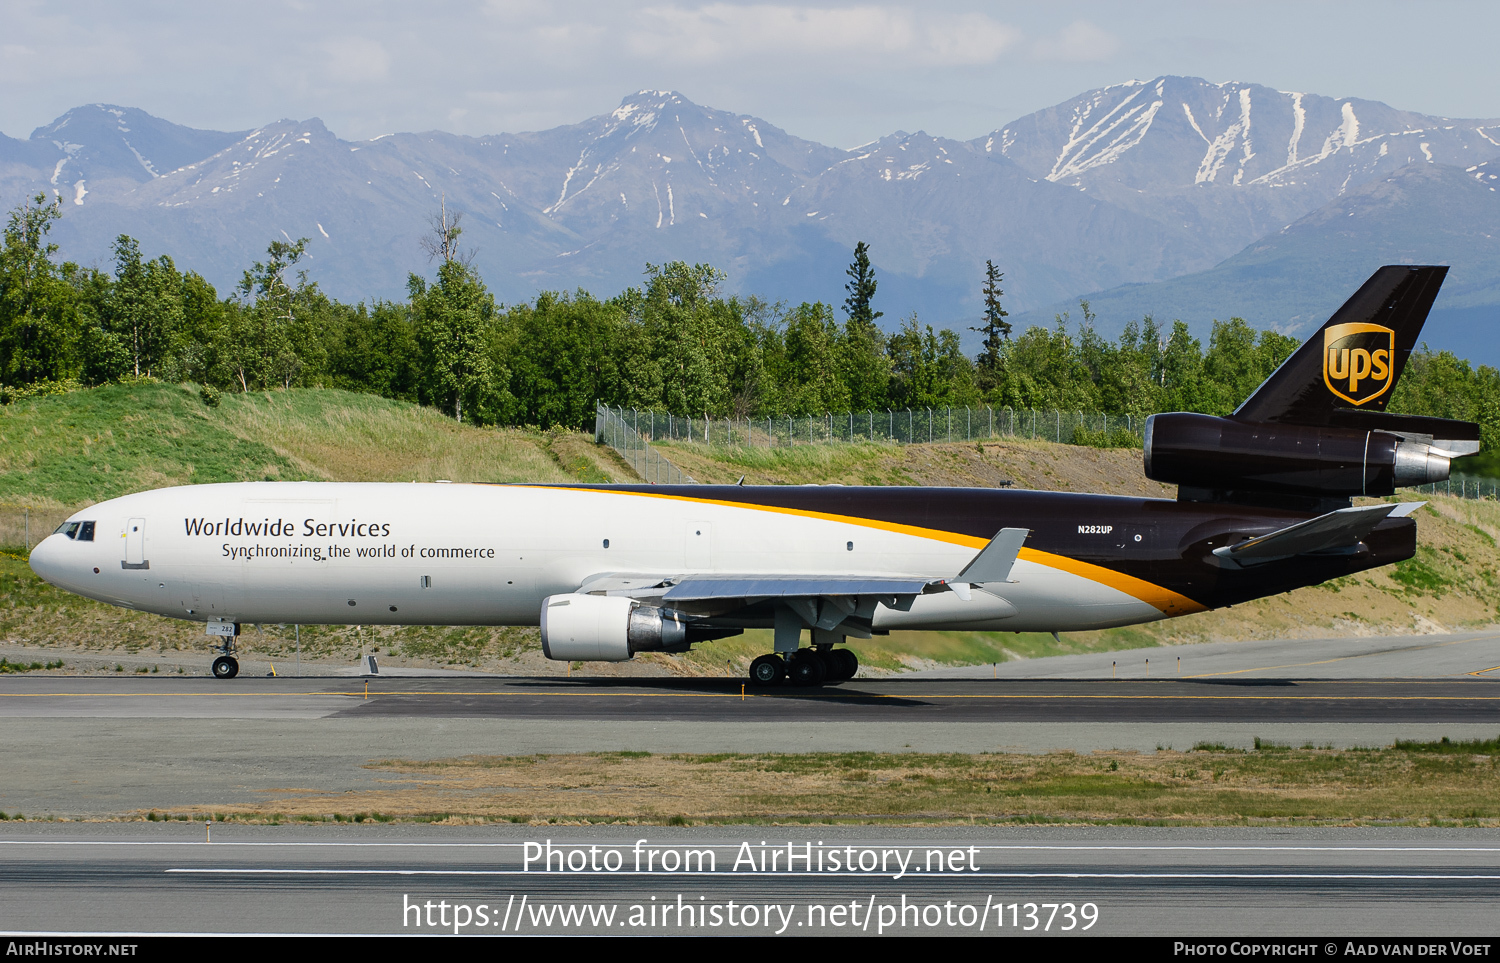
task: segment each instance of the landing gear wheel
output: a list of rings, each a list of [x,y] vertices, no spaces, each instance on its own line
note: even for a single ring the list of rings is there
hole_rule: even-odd
[[[859,663],[855,653],[847,649],[838,649],[831,652],[827,658],[831,665],[830,679],[841,681],[852,679],[858,671]]]
[[[805,687],[818,686],[828,680],[828,667],[823,658],[816,651],[800,650],[794,658],[788,668],[788,677],[794,685]]]
[[[751,684],[759,686],[768,686],[776,684],[786,677],[787,669],[783,659],[777,654],[768,654],[757,658],[751,664],[749,671],[749,676]]]
[[[214,660],[212,667],[213,674],[216,678],[229,679],[236,677],[240,666],[235,658],[228,656],[222,656]]]

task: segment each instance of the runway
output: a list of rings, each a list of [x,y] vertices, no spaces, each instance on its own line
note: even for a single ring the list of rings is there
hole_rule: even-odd
[[[961,669],[970,678],[942,678],[920,673],[855,680],[825,689],[754,689],[730,678],[515,678],[469,673],[430,677],[241,677],[235,680],[147,675],[90,676],[1,675],[0,812],[74,818],[116,817],[156,809],[253,803],[290,788],[358,792],[378,788],[379,776],[365,766],[372,760],[612,751],[667,753],[858,751],[959,753],[1187,749],[1200,742],[1249,748],[1257,738],[1290,745],[1386,746],[1397,740],[1492,739],[1500,728],[1500,633],[1408,638],[1265,642],[1181,647],[1183,672],[1177,675],[1176,649],[1144,649],[1137,667],[1132,653],[1101,653]]]
[[[731,679],[545,679],[511,678],[242,679],[232,680],[126,678],[45,678],[4,680],[0,687],[0,718],[267,719],[491,719],[551,721],[743,723],[747,722],[964,723],[1037,722],[1082,723],[1500,723],[1500,680],[1483,677],[1431,680],[1275,680],[1244,678],[1182,678],[1105,681],[1035,680],[862,679],[820,688],[755,688]]]
[[[612,751],[671,753],[846,751],[1009,752],[1187,749],[1200,742],[1249,747],[1257,738],[1290,745],[1385,746],[1398,739],[1489,739],[1500,735],[1500,683],[1486,676],[1433,680],[1160,680],[1150,681],[862,679],[827,689],[741,690],[737,680],[513,679],[473,676],[395,679],[241,679],[0,677],[0,716],[7,734],[0,748],[0,812],[87,818],[137,814],[147,810],[256,802],[289,787],[331,792],[375,790],[383,777],[365,766],[372,760]]]
[[[1500,839],[1495,834],[1436,830],[1152,830],[1148,829],[862,830],[833,827],[668,829],[660,827],[261,827],[214,824],[210,843],[203,824],[138,824],[8,826],[0,835],[0,901],[7,933],[76,932],[617,934],[810,935],[1055,935],[1460,937],[1493,933],[1493,893],[1500,878]],[[548,868],[543,847],[549,841],[557,855]]]

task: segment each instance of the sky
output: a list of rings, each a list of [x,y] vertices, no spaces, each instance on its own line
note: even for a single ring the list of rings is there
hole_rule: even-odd
[[[22,138],[78,104],[100,102],[137,107],[176,123],[222,130],[248,129],[277,119],[318,117],[338,136],[356,141],[391,132],[436,129],[474,135],[544,129],[606,113],[634,90],[671,89],[700,104],[759,117],[797,136],[850,148],[901,129],[966,140],[1094,87],[1169,74],[1255,82],[1276,88],[1382,101],[1399,108],[1450,117],[1500,118],[1500,60],[1493,47],[1500,30],[1500,4],[1485,2],[1156,2],[1094,2],[750,3],[653,0],[428,0],[421,2],[273,0],[245,3],[0,0],[0,133]]]

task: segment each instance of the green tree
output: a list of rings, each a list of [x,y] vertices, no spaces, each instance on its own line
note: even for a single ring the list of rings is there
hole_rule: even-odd
[[[76,316],[74,291],[63,277],[63,268],[52,261],[58,246],[46,240],[54,222],[61,216],[60,200],[49,203],[45,194],[39,194],[10,212],[0,253],[0,384],[23,385],[40,380],[62,380],[75,375]]]
[[[900,330],[888,338],[888,350],[892,371],[890,398],[893,407],[907,408],[972,406],[979,400],[973,379],[973,366],[961,349],[958,334],[948,329],[936,334],[931,325],[921,325],[913,314],[904,320]]]
[[[783,408],[785,414],[802,415],[849,410],[851,397],[848,384],[841,375],[841,361],[843,334],[828,304],[803,302],[787,316],[784,337],[787,364]]]
[[[1142,322],[1128,321],[1108,363],[1101,371],[1098,382],[1101,404],[1105,412],[1133,415],[1138,418],[1160,411],[1164,393],[1158,382],[1160,349],[1159,330],[1151,317],[1147,316]]]
[[[1099,392],[1092,369],[1086,361],[1083,345],[1087,346],[1091,360],[1098,366],[1103,351],[1099,339],[1094,335],[1091,322],[1092,312],[1085,312],[1086,321],[1079,339],[1075,340],[1068,332],[1069,313],[1057,314],[1054,329],[1033,326],[1006,344],[1000,383],[990,394],[993,402],[1019,409],[1025,408],[1094,411],[1100,410]]]
[[[169,373],[170,380],[191,381],[226,389],[233,384],[238,348],[231,340],[231,314],[239,312],[239,305],[233,301],[221,301],[214,287],[196,272],[188,272],[181,280],[182,323],[179,327]]]
[[[625,311],[617,304],[598,301],[582,290],[571,296],[547,291],[538,296],[534,305],[513,306],[500,320],[503,349],[501,353],[509,373],[508,392],[513,402],[508,418],[546,428],[557,425],[576,429],[593,422],[595,406],[601,400],[613,405],[623,392],[620,364]]]
[[[706,263],[689,266],[679,261],[660,265],[646,265],[647,288],[632,302],[651,348],[661,381],[660,403],[669,411],[685,414],[724,414],[731,410],[736,388],[743,383],[744,362],[748,354],[749,334],[738,300],[718,298],[718,287],[725,275]]]
[[[370,307],[362,303],[340,314],[338,321],[329,327],[325,335],[328,348],[327,379],[332,386],[349,390],[371,392],[385,397],[415,402],[421,401],[420,354],[410,305],[381,301]]]
[[[984,325],[969,330],[984,334],[981,353],[976,360],[977,378],[981,391],[989,391],[999,382],[1004,343],[1011,337],[1012,325],[1004,319],[1009,315],[1002,307],[1000,299],[1003,294],[1000,284],[1004,274],[999,272],[991,260],[986,261],[986,277],[982,292],[984,296]]]
[[[245,272],[237,290],[243,310],[235,314],[231,341],[235,348],[234,373],[243,391],[274,386],[290,387],[301,373],[304,363],[296,349],[297,343],[310,341],[304,319],[298,316],[299,294],[306,294],[308,284],[304,273],[299,274],[298,288],[293,288],[286,276],[305,253],[308,238],[300,238],[296,242],[274,241],[268,245],[266,262],[256,262],[251,270]]]
[[[1191,336],[1187,324],[1179,319],[1173,322],[1172,332],[1162,349],[1160,382],[1165,396],[1164,410],[1174,411],[1207,412],[1214,399],[1203,383],[1203,363],[1201,343]]]
[[[851,280],[844,286],[849,295],[843,306],[850,322],[871,325],[884,313],[872,310],[872,301],[877,288],[877,282],[869,257],[867,243],[858,241],[854,250],[854,259],[846,273]]]
[[[462,422],[466,404],[471,411],[471,421],[480,422],[492,417],[496,402],[496,376],[489,348],[495,304],[481,279],[469,266],[456,259],[445,261],[438,269],[437,281],[429,287],[417,274],[409,277],[409,292],[418,340],[427,374],[428,390],[434,402],[450,405],[456,420]]]
[[[119,338],[129,353],[133,375],[151,374],[168,358],[175,338],[183,320],[182,279],[170,258],[164,255],[155,260],[143,263],[137,242],[128,235],[120,235],[115,242],[116,271],[115,280],[106,303],[105,326],[109,332]]]

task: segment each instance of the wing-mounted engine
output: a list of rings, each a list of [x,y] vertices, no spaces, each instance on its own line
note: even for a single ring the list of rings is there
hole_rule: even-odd
[[[578,594],[548,596],[543,602],[540,623],[543,651],[546,658],[563,661],[627,661],[640,651],[682,652],[687,650],[691,640],[688,619],[681,613],[668,609],[645,605],[631,598]]]

